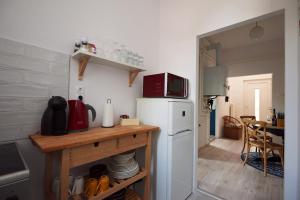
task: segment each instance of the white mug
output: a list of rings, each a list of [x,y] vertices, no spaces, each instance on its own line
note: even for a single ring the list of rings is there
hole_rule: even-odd
[[[54,178],[54,179],[52,183],[52,191],[55,193],[56,199],[59,199],[60,195],[60,181],[59,177],[58,177]],[[70,175],[69,178],[69,188],[68,193],[69,197],[71,195],[71,191],[70,188],[72,187],[73,183],[73,178],[74,180],[73,176]]]
[[[84,192],[84,177],[82,176],[77,176],[79,177],[75,177],[73,186],[72,191],[72,195],[78,195]]]

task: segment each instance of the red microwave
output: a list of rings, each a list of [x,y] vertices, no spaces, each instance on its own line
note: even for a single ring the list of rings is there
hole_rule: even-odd
[[[172,74],[168,73],[159,73],[161,74],[157,74],[144,76],[143,81],[143,97],[172,98],[187,98],[188,96],[188,79]]]

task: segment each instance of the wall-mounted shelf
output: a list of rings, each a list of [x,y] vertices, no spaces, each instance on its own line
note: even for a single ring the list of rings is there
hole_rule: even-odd
[[[116,61],[109,60],[98,55],[80,50],[72,54],[72,57],[78,60],[79,60],[78,77],[79,80],[82,80],[83,78],[86,67],[89,62],[98,64],[108,66],[125,70],[129,72],[129,88],[132,85],[139,72],[144,71],[146,70],[143,68]]]

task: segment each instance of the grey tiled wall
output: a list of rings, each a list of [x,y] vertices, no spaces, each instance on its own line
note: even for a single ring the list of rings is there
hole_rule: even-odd
[[[25,44],[0,38],[0,143],[12,141],[16,141],[20,147],[21,151],[30,170],[30,174],[29,189],[23,188],[28,196],[22,196],[21,199],[32,200],[43,200],[43,194],[44,155],[29,141],[28,135],[33,134],[40,129],[40,121],[47,104],[49,97],[53,95],[58,95],[68,98],[69,68],[69,55],[64,54]]]
[[[1,38],[0,39],[0,141],[14,140],[23,138],[27,138],[29,134],[32,134],[39,129],[41,116],[47,104],[49,97],[53,95],[58,95],[67,98],[68,94],[69,64],[69,57],[68,55],[21,43]]]

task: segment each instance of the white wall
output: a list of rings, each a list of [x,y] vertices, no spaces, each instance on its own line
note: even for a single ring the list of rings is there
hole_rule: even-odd
[[[12,39],[66,53],[72,53],[74,43],[81,36],[87,36],[97,42],[102,39],[111,39],[125,44],[145,56],[145,61],[148,66],[154,66],[157,55],[157,42],[158,32],[157,28],[158,18],[158,4],[157,0],[125,0],[121,1],[115,0],[92,0],[88,1],[60,0],[45,1],[31,0],[26,1],[10,0],[1,0],[0,12],[1,36],[7,38]]]
[[[198,70],[197,67],[197,36],[208,33],[212,34],[214,30],[225,29],[234,24],[241,22],[285,8],[285,34],[286,38],[285,45],[286,50],[285,55],[285,64],[286,68],[285,75],[285,95],[286,99],[285,103],[286,121],[286,149],[285,184],[285,199],[299,199],[300,195],[298,190],[299,186],[299,180],[297,179],[299,172],[298,159],[299,155],[298,120],[298,106],[299,98],[298,94],[299,90],[298,83],[298,48],[297,39],[298,41],[297,2],[294,0],[288,0],[284,1],[280,0],[257,0],[245,1],[233,0],[228,3],[228,1],[221,2],[217,0],[189,0],[185,1],[177,0],[160,0],[160,24],[159,28],[160,32],[159,57],[159,70],[172,72],[185,76],[190,79],[191,87],[191,94],[190,98],[195,102],[196,108],[198,105],[197,94],[198,96],[197,83]],[[195,121],[195,130],[198,131],[198,121]],[[195,167],[197,156],[197,148],[195,148]],[[198,135],[195,133],[195,141],[198,141]],[[196,177],[195,175],[194,184],[196,189]],[[198,119],[197,113],[194,118]]]
[[[106,0],[78,1],[67,0],[61,1],[58,0],[45,2],[36,0],[24,1],[12,1],[6,0],[1,2],[0,11],[1,37],[7,38],[66,53],[72,53],[74,42],[80,38],[80,36],[85,36],[99,44],[103,40],[110,40],[125,44],[132,49],[145,57],[145,68],[149,70],[148,74],[157,66],[158,32],[158,2],[155,0],[131,0],[119,1],[115,0],[107,1]],[[84,86],[86,93],[85,102],[90,104],[95,107],[97,114],[96,122],[91,126],[99,126],[102,118],[102,108],[107,98],[111,98],[115,106],[115,118],[117,121],[119,114],[127,113],[131,116],[135,116],[135,98],[141,96],[141,74],[132,87],[128,87],[128,74],[124,71],[91,64],[88,65],[83,81],[77,81],[77,72],[78,68],[77,61],[71,59],[70,94],[70,98],[77,98],[76,86]]]
[[[113,40],[126,45],[145,57],[145,67],[149,70],[145,73],[150,73],[154,71],[158,63],[158,19],[159,15],[158,10],[158,0],[92,0],[88,1],[60,0],[47,1],[31,0],[26,1],[8,0],[3,0],[0,4],[0,37],[6,38],[68,54],[72,53],[74,43],[81,36],[85,36],[99,43],[103,39]],[[131,116],[135,115],[136,98],[141,96],[142,79],[140,75],[132,87],[128,87],[128,72],[104,66],[88,64],[83,81],[79,82],[77,78],[78,65],[76,60],[71,59],[70,74],[70,98],[77,98],[75,86],[84,86],[85,90],[85,102],[94,106],[97,112],[96,122],[91,126],[99,126],[102,118],[102,107],[108,97],[112,98],[115,108],[115,120],[121,114],[127,113]],[[34,185],[35,190],[41,190],[42,185]],[[24,148],[30,148],[32,145],[29,141]],[[43,160],[39,159],[35,162],[43,163]],[[31,199],[42,199],[38,196]]]
[[[277,39],[255,44],[256,45],[250,45],[229,49],[224,50],[221,55],[222,62],[228,69],[228,77],[234,77],[254,75],[265,74],[271,73],[273,77],[274,81],[272,83],[272,104],[274,108],[279,111],[284,111],[284,46],[284,40],[280,39]]]

